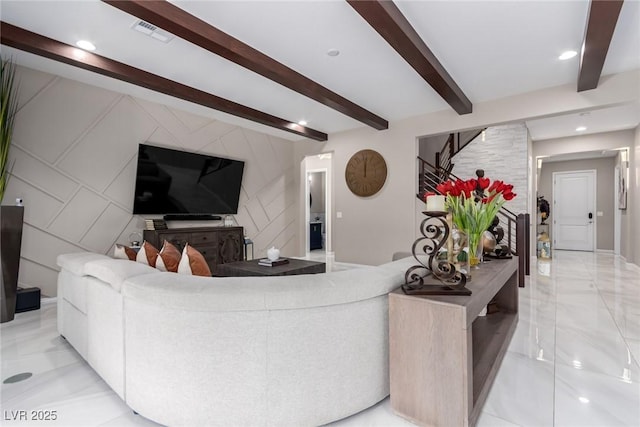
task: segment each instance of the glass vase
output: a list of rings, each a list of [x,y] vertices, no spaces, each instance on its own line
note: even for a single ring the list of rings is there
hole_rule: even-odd
[[[469,240],[469,264],[470,268],[479,268],[479,264],[482,262],[483,250],[482,232],[477,232],[468,232]]]
[[[467,236],[463,231],[458,229],[454,227],[451,233],[451,256],[449,260],[454,265],[456,270],[461,272],[464,274],[468,274],[468,258],[467,253],[463,250],[466,245],[467,247]]]

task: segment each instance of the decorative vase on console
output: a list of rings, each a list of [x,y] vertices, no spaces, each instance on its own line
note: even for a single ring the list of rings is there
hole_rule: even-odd
[[[459,271],[469,277],[468,260],[468,253],[463,249],[468,246],[468,237],[464,231],[460,230],[454,225],[452,229],[450,247],[451,256],[448,260],[455,265],[457,271]]]
[[[469,248],[469,265],[476,268],[482,260],[483,244],[482,233],[489,228],[498,212],[505,202],[514,198],[516,194],[512,192],[513,185],[505,183],[499,180],[494,180],[492,184],[490,179],[484,177],[484,171],[480,169],[476,171],[477,177],[464,181],[460,179],[443,182],[437,186],[438,192],[446,196],[446,207],[452,214],[453,223],[468,236]]]
[[[482,263],[483,248],[482,231],[478,232],[474,231],[469,233],[469,266],[472,268],[478,268],[479,264]]]
[[[271,247],[267,252],[267,258],[271,261],[275,261],[279,259],[280,257],[280,250],[274,247]]]

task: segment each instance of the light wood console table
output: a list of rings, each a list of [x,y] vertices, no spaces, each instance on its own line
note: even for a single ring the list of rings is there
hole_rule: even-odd
[[[473,294],[469,296],[407,296],[399,289],[389,295],[390,387],[391,405],[395,413],[419,425],[440,426],[472,426],[476,424],[481,410],[516,327],[518,315],[517,257],[509,260],[491,260],[472,272],[472,280],[466,284]],[[486,316],[477,316],[495,296],[500,311]]]

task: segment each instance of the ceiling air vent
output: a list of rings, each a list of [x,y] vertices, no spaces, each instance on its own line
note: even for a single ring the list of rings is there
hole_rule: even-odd
[[[172,34],[165,31],[152,24],[142,20],[138,20],[133,24],[132,29],[142,33],[164,43],[167,43],[175,37]]]

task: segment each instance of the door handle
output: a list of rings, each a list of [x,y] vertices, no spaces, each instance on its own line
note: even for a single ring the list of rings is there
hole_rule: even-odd
[[[589,219],[593,219],[593,214],[590,212],[589,211],[588,217]]]

